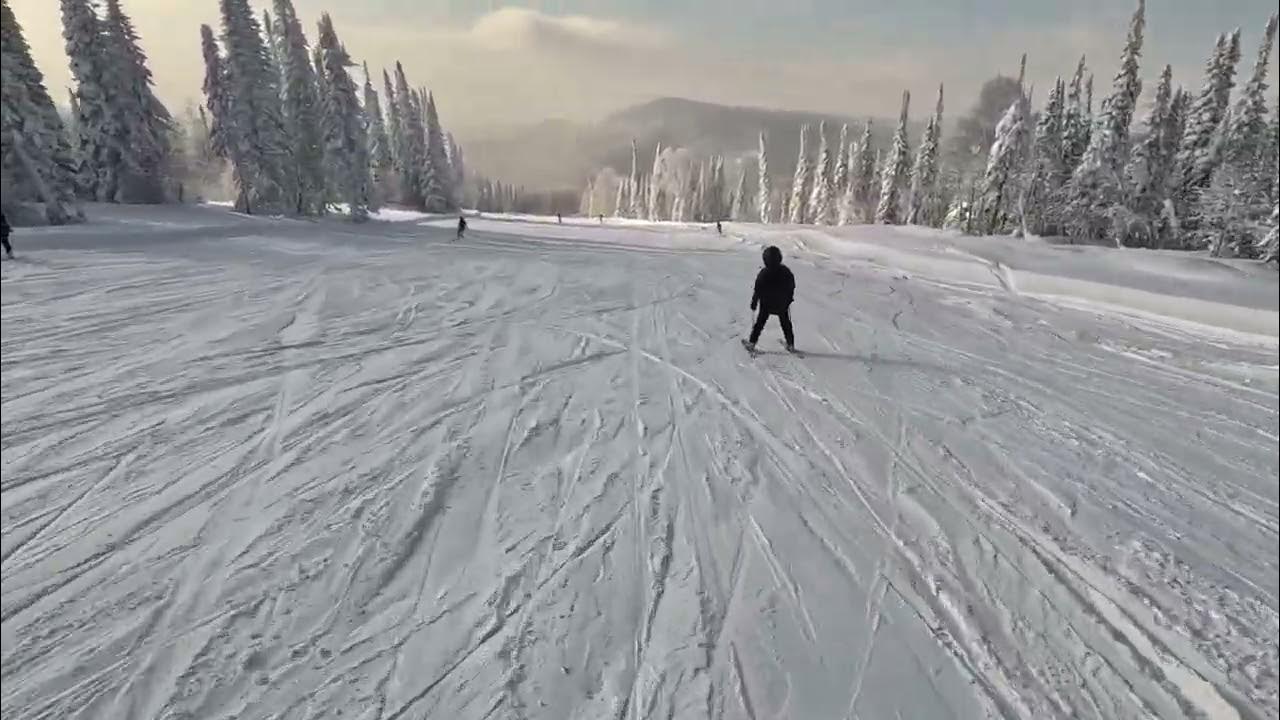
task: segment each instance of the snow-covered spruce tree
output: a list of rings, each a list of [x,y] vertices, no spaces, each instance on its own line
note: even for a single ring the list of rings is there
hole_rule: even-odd
[[[873,144],[872,135],[872,119],[867,119],[861,137],[852,152],[850,162],[850,188],[855,216],[850,219],[850,223],[870,223],[874,221],[874,213],[879,191],[876,180],[878,154]]]
[[[1166,134],[1170,125],[1169,115],[1172,97],[1172,69],[1167,64],[1162,73],[1153,102],[1144,124],[1144,133],[1141,140],[1133,150],[1125,173],[1129,188],[1129,221],[1122,229],[1121,240],[1125,245],[1154,247],[1157,243],[1159,219],[1163,209],[1176,140],[1172,141]]]
[[[997,126],[995,139],[992,145],[983,179],[981,195],[982,231],[986,234],[998,234],[1009,230],[1018,192],[1016,184],[1020,161],[1023,157],[1023,141],[1027,119],[1025,102],[1020,99],[1013,102]]]
[[[757,207],[759,215],[759,220],[763,225],[771,222],[773,218],[771,198],[772,190],[772,184],[769,174],[769,169],[767,153],[767,139],[765,131],[760,131],[759,136],[759,143],[757,169],[758,175],[758,196]]]
[[[808,158],[807,139],[809,132],[809,125],[802,125],[800,131],[800,138],[798,158],[793,178],[789,208],[790,212],[789,222],[793,224],[802,224],[807,222],[807,200],[813,176],[813,167]]]
[[[932,225],[940,223],[941,218],[936,216],[936,186],[938,174],[938,154],[940,146],[944,95],[940,84],[935,112],[927,122],[911,173],[907,213],[905,221],[909,224]]]
[[[849,129],[848,124],[844,123],[841,127],[839,138],[839,145],[835,159],[835,166],[833,171],[832,190],[832,205],[835,210],[834,214],[838,216],[838,208],[849,182],[850,166]]]
[[[100,20],[89,0],[60,0],[65,47],[70,63],[72,76],[75,81],[78,112],[76,121],[79,146],[76,153],[77,164],[77,185],[98,201],[114,202],[119,199],[121,173],[128,142],[116,105],[116,99],[121,95],[117,82],[118,76],[111,63],[111,55]]]
[[[75,197],[74,162],[68,134],[45,86],[43,76],[35,64],[21,27],[5,0],[0,0],[0,71],[3,75],[3,102],[0,106],[3,115],[0,121],[0,172],[4,175],[7,192],[15,194],[0,198],[0,202],[23,200],[37,200],[43,203],[46,220],[53,225],[84,219]]]
[[[394,119],[390,126],[398,135],[392,142],[399,152],[397,166],[400,172],[401,203],[420,209],[425,207],[422,191],[422,176],[426,163],[425,130],[420,112],[414,99],[414,92],[409,88],[402,64],[397,60],[394,71],[395,87]]]
[[[1280,15],[1272,14],[1266,24],[1252,73],[1241,93],[1232,116],[1232,121],[1228,129],[1225,162],[1251,164],[1265,150],[1267,126],[1267,77]]]
[[[456,210],[455,196],[452,186],[452,170],[449,164],[445,147],[445,138],[439,120],[433,93],[428,92],[426,97],[425,118],[427,148],[422,191],[427,212],[451,212]]]
[[[209,136],[210,148],[214,155],[231,162],[231,150],[238,145],[231,141],[230,135],[234,130],[228,117],[226,79],[221,54],[211,27],[204,23],[200,29],[205,72],[202,88],[206,99],[205,103],[209,116]],[[233,173],[239,164],[233,163]]]
[[[662,180],[662,144],[657,142],[650,174],[651,181],[649,194],[647,199],[646,217],[651,221],[661,220],[661,210],[663,203]]]
[[[819,147],[817,164],[815,170],[813,186],[809,196],[809,206],[807,215],[811,222],[818,225],[835,225],[835,211],[833,195],[833,163],[827,137],[825,121],[819,123]]]
[[[1128,158],[1130,127],[1141,85],[1138,73],[1145,23],[1145,0],[1140,0],[1133,15],[1112,90],[1095,121],[1084,159],[1074,173],[1067,187],[1068,233],[1080,239],[1101,239],[1114,232],[1118,216],[1124,209],[1124,168]]]
[[[1065,184],[1082,160],[1090,139],[1092,123],[1091,113],[1087,110],[1084,94],[1084,82],[1086,70],[1086,58],[1082,55],[1071,81],[1064,108],[1062,166],[1063,175],[1055,181],[1061,186]]]
[[[360,221],[368,216],[371,184],[368,145],[364,116],[358,98],[356,86],[346,69],[353,64],[336,35],[329,13],[323,13],[318,24],[318,46],[322,52],[326,93],[321,99],[321,122],[327,183],[337,197],[347,204],[350,219]]]
[[[165,200],[171,157],[170,137],[173,131],[172,115],[154,94],[152,76],[131,20],[123,11],[118,0],[107,0],[105,17],[101,27],[114,78],[114,91],[118,94],[112,99],[129,149],[122,154],[121,200],[126,202],[159,203]]]
[[[322,212],[325,206],[326,192],[324,145],[321,135],[321,102],[316,72],[311,59],[306,38],[291,0],[274,0],[276,34],[281,77],[282,114],[296,177],[296,192],[293,199],[294,211],[303,214],[314,214]]]
[[[717,155],[712,159],[709,195],[710,220],[721,221],[728,218],[729,212],[727,201],[727,182],[724,159],[723,155]]]
[[[629,177],[623,177],[618,180],[617,194],[615,199],[613,215],[618,218],[624,218],[629,204],[629,196],[628,191]]]
[[[1239,30],[1229,35],[1219,35],[1215,49],[1206,65],[1204,85],[1188,110],[1176,158],[1173,199],[1174,211],[1184,232],[1194,230],[1194,225],[1191,210],[1201,189],[1207,186],[1217,162],[1213,152],[1215,137],[1219,132],[1229,104],[1236,66],[1240,56],[1239,45]]]
[[[282,87],[284,79],[282,72],[282,40],[278,23],[273,20],[269,10],[263,10],[262,17],[262,26],[269,62],[275,71]]]
[[[904,90],[898,126],[893,138],[889,153],[882,171],[880,196],[876,211],[875,220],[876,224],[901,224],[903,217],[902,196],[906,188],[910,166],[910,155],[907,139],[907,128],[910,93]]]
[[[455,209],[464,207],[468,174],[466,164],[464,151],[451,132],[445,131],[445,143],[448,150],[448,159],[451,170],[451,186],[453,193]]]
[[[391,151],[378,95],[372,83],[366,63],[363,67],[364,75],[364,82],[362,90],[364,115],[366,122],[366,129],[373,187],[376,191],[373,195],[379,201],[388,196],[388,180],[394,172]]]
[[[389,74],[384,67],[383,72],[383,93],[384,121],[387,137],[387,147],[390,155],[392,166],[397,183],[402,170],[400,166],[401,148],[397,143],[403,140],[403,135],[399,121],[399,114],[397,110],[397,101],[394,87]]]
[[[733,195],[733,202],[730,209],[730,219],[736,222],[747,222],[751,215],[751,199],[747,192],[748,188],[747,179],[748,172],[745,165],[741,168]]]
[[[641,171],[639,162],[637,141],[633,138],[631,142],[631,160],[630,185],[633,190],[627,212],[629,217],[638,218],[643,217],[645,198],[640,190],[641,184]]]
[[[1061,78],[1057,78],[1045,107],[1038,118],[1032,144],[1032,167],[1023,204],[1023,209],[1028,229],[1034,233],[1043,235],[1056,233],[1059,212],[1055,206],[1061,195],[1061,184],[1065,176],[1064,161],[1065,128],[1067,119],[1065,86]]]
[[[1231,207],[1239,215],[1238,232],[1226,237],[1207,237],[1199,244],[1208,244],[1218,254],[1229,253],[1236,256],[1249,257],[1269,230],[1267,220],[1274,201],[1271,190],[1275,182],[1275,152],[1268,137],[1266,98],[1268,69],[1277,27],[1277,16],[1273,14],[1268,20],[1251,77],[1246,84],[1236,105],[1223,121],[1221,150],[1211,155],[1222,158],[1214,173],[1223,177],[1215,177],[1210,186],[1226,186],[1235,190]],[[1200,211],[1193,209],[1192,217],[1205,216],[1207,209]]]
[[[294,210],[296,194],[296,177],[283,118],[278,79],[270,65],[260,26],[246,0],[220,0],[222,16],[227,119],[236,130],[227,138],[240,146],[232,153],[233,161],[241,165],[237,175],[241,184],[242,211],[253,212],[263,209]]]
[[[1260,260],[1267,263],[1280,263],[1280,203],[1275,203],[1273,209],[1270,220],[1270,228],[1268,232],[1257,244],[1255,248],[1255,253]]]

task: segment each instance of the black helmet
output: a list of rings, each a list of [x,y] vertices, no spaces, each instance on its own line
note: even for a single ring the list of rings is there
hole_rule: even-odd
[[[782,264],[782,254],[779,248],[775,246],[769,246],[764,249],[762,256],[765,267],[773,267]]]

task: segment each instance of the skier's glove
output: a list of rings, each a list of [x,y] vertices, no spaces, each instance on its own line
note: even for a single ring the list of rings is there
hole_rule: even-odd
[[[750,309],[755,312],[757,308],[757,302],[753,301],[752,301],[750,305]]]

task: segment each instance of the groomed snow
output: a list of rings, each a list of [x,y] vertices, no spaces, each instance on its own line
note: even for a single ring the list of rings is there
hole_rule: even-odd
[[[91,225],[17,231],[18,260],[1,264],[0,613],[3,718],[917,718],[1254,718],[1278,714],[1279,405],[1276,274],[1199,257],[1059,247],[897,228],[810,229],[726,224],[724,237],[698,226],[501,217],[471,219],[466,239],[453,243],[453,219],[388,215],[399,222],[268,220],[207,208],[95,208]],[[800,283],[794,315],[804,359],[782,353],[774,324],[754,360],[739,347],[760,246],[781,244]]]

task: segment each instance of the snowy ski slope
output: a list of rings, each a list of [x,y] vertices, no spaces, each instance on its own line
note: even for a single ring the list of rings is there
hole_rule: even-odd
[[[1277,716],[1280,509],[1275,275],[1199,258],[974,241],[901,228],[799,229],[727,226],[725,238],[699,227],[476,218],[465,241],[452,243],[452,220],[351,224],[245,218],[220,209],[116,208],[88,226],[18,232],[19,261],[0,264],[2,527],[0,570],[4,718],[538,718],[1260,718]],[[762,242],[780,243],[800,283],[794,314],[803,360],[783,353],[773,324],[754,360],[738,345]]]

